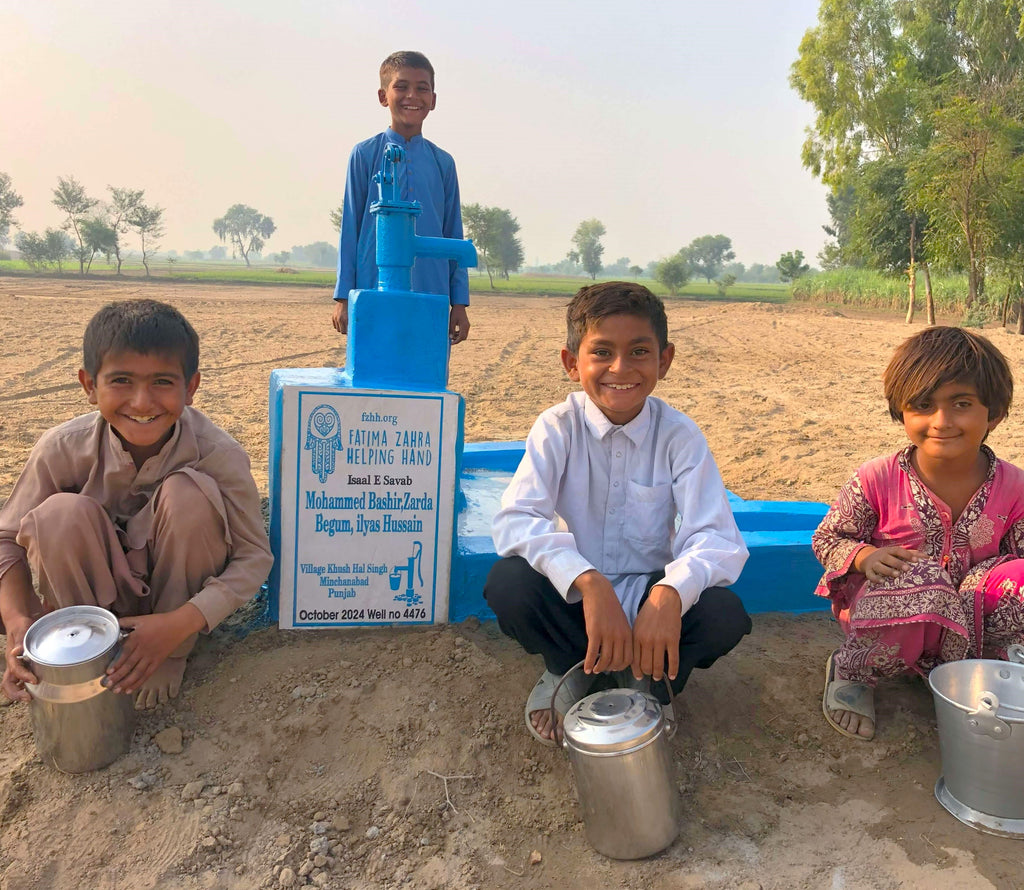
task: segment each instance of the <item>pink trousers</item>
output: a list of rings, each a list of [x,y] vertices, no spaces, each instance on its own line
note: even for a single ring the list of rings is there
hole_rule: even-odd
[[[866,595],[877,603],[883,597],[892,607],[890,619],[878,618],[878,610],[858,609],[860,599],[851,609],[838,612],[837,618],[847,636],[834,661],[837,676],[873,685],[881,678],[916,672],[924,677],[937,664],[962,658],[984,658],[1005,659],[1008,645],[1024,642],[1024,559],[1010,559],[995,566],[978,580],[969,576],[957,591],[947,580],[945,592],[935,577],[927,590],[927,599],[922,598],[921,588],[898,590],[898,579],[877,593],[869,590]],[[875,615],[869,622],[860,617],[865,614]]]

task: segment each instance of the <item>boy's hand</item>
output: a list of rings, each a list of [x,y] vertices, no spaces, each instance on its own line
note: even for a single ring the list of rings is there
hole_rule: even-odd
[[[133,629],[123,641],[121,655],[107,670],[106,685],[116,693],[134,693],[184,641],[205,627],[205,619],[200,610],[189,602],[170,613],[125,617],[119,619],[120,627]]]
[[[5,658],[5,668],[2,682],[0,687],[5,695],[12,701],[31,702],[31,695],[25,687],[25,683],[38,684],[38,679],[26,666],[19,657],[23,652],[23,642],[25,634],[32,623],[31,617],[8,623],[6,627],[7,632]]]
[[[632,672],[638,680],[645,676],[651,676],[654,681],[660,681],[664,674],[665,662],[668,658],[668,679],[676,679],[679,663],[679,643],[681,631],[681,598],[673,587],[666,585],[656,585],[652,589],[646,601],[638,614],[633,631]]]
[[[31,701],[31,695],[24,687],[26,683],[35,684],[39,681],[19,658],[23,651],[24,636],[31,625],[45,610],[34,592],[28,564],[22,561],[14,564],[0,579],[0,613],[6,633],[5,666],[0,688],[11,701]]]
[[[449,320],[449,338],[452,345],[459,343],[467,339],[469,328],[469,323],[466,305],[456,304],[451,306]]]
[[[332,325],[336,331],[343,334],[347,334],[348,324],[348,304],[347,300],[336,300],[335,303],[332,316]]]
[[[584,662],[584,672],[588,674],[625,669],[632,659],[632,632],[625,614],[612,586],[606,577],[594,569],[581,574],[574,582],[574,586],[581,592],[588,642],[588,646]]]
[[[858,551],[853,564],[854,570],[863,573],[869,581],[877,582],[888,578],[895,577],[917,562],[928,558],[927,553],[895,546],[876,548],[868,546]]]

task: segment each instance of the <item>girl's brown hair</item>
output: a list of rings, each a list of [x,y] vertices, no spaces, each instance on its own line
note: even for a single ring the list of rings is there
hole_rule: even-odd
[[[1010,409],[1013,392],[1012,372],[1003,354],[986,338],[957,327],[937,326],[927,328],[904,341],[896,350],[884,373],[884,389],[891,417],[898,422],[903,421],[903,409],[928,396],[940,387],[952,382],[970,383],[976,390],[981,401],[988,409],[989,421],[1003,418]]]

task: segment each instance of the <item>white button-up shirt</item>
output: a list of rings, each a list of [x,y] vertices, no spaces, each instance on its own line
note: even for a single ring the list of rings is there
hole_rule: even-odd
[[[528,436],[524,457],[503,497],[491,528],[499,556],[520,555],[548,579],[569,603],[582,599],[572,582],[584,572],[595,569],[609,579],[630,622],[634,621],[651,572],[665,571],[661,582],[679,591],[684,614],[707,587],[730,584],[738,578],[748,554],[731,511],[723,483],[704,436],[694,422],[659,399],[650,396],[640,414],[626,425],[614,426],[583,392],[574,392],[566,401],[541,413]]]

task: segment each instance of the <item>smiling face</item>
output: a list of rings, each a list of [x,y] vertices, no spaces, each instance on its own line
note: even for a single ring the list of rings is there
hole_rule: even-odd
[[[561,351],[563,364],[571,379],[580,383],[584,391],[614,425],[622,425],[631,421],[640,413],[648,396],[670,367],[675,347],[670,343],[661,351],[651,322],[646,318],[628,314],[613,314],[600,319],[589,327],[582,339],[576,355],[566,348]]]
[[[139,467],[150,457],[156,455],[171,436],[175,424],[186,406],[191,404],[200,380],[199,372],[186,381],[180,358],[162,353],[144,354],[129,350],[106,354],[94,379],[85,369],[79,370],[79,378],[91,404],[96,405]]]
[[[902,409],[904,427],[909,439],[918,449],[920,458],[933,462],[970,461],[976,459],[980,447],[988,433],[998,425],[1002,418],[989,419],[989,408],[983,404],[973,384],[954,381],[941,386]]]
[[[433,88],[433,79],[429,70],[401,66],[393,75],[387,87],[378,90],[378,97],[381,105],[389,109],[392,121],[391,126],[395,132],[407,139],[420,134],[424,120],[436,104],[436,95]]]

